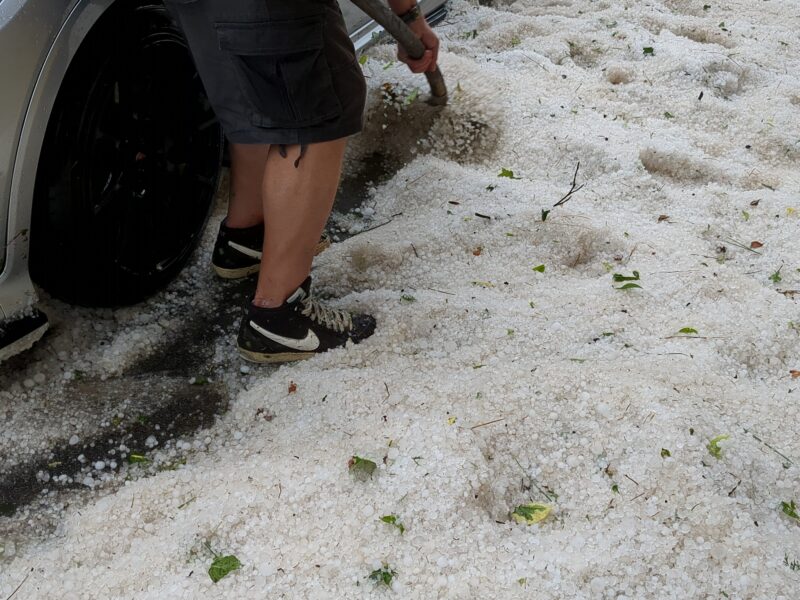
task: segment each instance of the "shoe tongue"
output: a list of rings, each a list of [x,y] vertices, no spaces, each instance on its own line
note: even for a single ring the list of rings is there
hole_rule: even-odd
[[[311,277],[309,275],[297,290],[291,295],[286,299],[286,304],[291,304],[298,301],[310,296]]]

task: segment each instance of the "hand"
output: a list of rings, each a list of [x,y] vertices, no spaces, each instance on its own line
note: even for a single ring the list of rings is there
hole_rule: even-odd
[[[398,47],[398,59],[407,64],[412,72],[416,73],[431,72],[436,70],[438,57],[439,43],[439,39],[427,22],[422,18],[420,18],[409,24],[409,28],[416,34],[426,48],[425,52],[421,58],[416,60],[411,58],[402,47]]]

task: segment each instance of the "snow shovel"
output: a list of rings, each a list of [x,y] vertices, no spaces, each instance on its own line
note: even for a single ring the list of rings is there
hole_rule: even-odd
[[[350,0],[354,4],[385,29],[406,51],[412,59],[419,59],[424,55],[425,47],[407,25],[381,0]],[[431,96],[427,99],[427,103],[434,106],[443,106],[447,104],[448,98],[447,89],[441,72],[437,65],[436,71],[425,73],[431,89]]]

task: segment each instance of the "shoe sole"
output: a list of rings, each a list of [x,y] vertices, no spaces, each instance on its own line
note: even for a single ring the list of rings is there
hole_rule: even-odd
[[[285,353],[272,353],[270,354],[260,353],[240,348],[238,348],[241,357],[248,362],[264,364],[267,363],[279,363],[296,361],[309,359],[318,354],[311,352],[293,353],[289,352]]]
[[[232,280],[244,278],[256,273],[260,270],[260,264],[256,264],[236,269],[229,269],[217,266],[212,264],[214,270],[219,277],[228,280]],[[331,241],[327,238],[323,238],[316,244],[314,255],[317,256],[323,252],[331,246]]]

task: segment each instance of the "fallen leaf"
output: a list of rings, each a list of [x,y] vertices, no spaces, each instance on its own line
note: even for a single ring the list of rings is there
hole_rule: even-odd
[[[512,518],[519,523],[529,525],[535,524],[547,518],[552,511],[552,507],[546,504],[533,503],[529,503],[517,506],[511,514]]]
[[[217,556],[212,563],[211,567],[209,568],[208,573],[213,582],[216,583],[231,572],[238,569],[242,566],[237,557],[232,555],[226,556]]]
[[[709,444],[706,446],[709,452],[714,458],[720,459],[722,455],[722,449],[719,445],[719,442],[729,439],[730,436],[726,434],[722,434],[717,436],[710,440]]]
[[[288,393],[295,393],[297,389],[297,385],[292,381],[291,381],[288,387]]]
[[[358,477],[364,479],[371,477],[373,473],[376,469],[377,465],[374,461],[353,455],[348,463],[348,467],[349,471]]]
[[[482,254],[482,250],[483,250],[481,246],[477,246],[472,252],[473,255],[475,256],[479,256]]]
[[[800,378],[800,370],[790,370],[790,374],[793,379]]]
[[[658,216],[657,222],[661,222],[665,221],[669,219],[669,216],[664,214]]]
[[[764,244],[758,241],[752,241],[750,245],[751,250],[752,249],[756,249],[760,248],[764,246]]]

